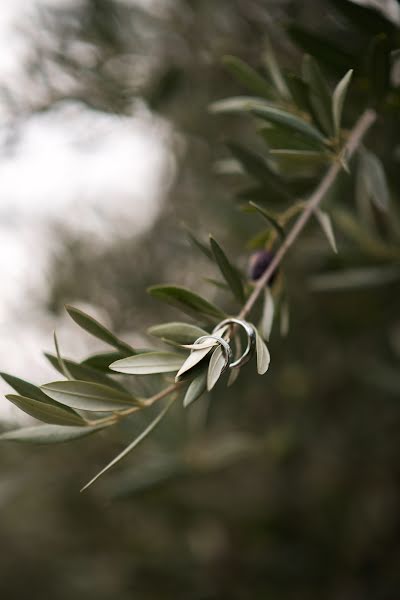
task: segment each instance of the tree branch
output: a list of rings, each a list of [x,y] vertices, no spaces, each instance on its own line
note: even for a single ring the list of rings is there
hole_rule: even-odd
[[[342,169],[342,163],[338,160],[332,164],[319,184],[305,205],[304,209],[297,219],[266,270],[262,276],[257,282],[252,293],[249,297],[239,314],[238,318],[244,319],[250,312],[262,291],[274,272],[309,220],[314,211],[320,204],[329,189]],[[358,120],[351,132],[343,149],[343,154],[347,160],[351,158],[355,151],[359,146],[366,133],[376,120],[377,116],[374,110],[368,108]]]

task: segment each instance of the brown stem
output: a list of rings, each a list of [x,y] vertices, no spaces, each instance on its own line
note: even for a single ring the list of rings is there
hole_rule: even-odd
[[[266,270],[255,286],[253,291],[238,315],[238,318],[244,319],[250,312],[266,284],[287,252],[295,241],[309,220],[313,212],[319,205],[340,172],[343,166],[342,161],[338,160],[331,165],[323,178],[305,205],[305,207],[297,219]],[[349,160],[357,149],[366,133],[376,120],[377,116],[374,110],[368,108],[360,117],[352,130],[344,147],[342,155]]]

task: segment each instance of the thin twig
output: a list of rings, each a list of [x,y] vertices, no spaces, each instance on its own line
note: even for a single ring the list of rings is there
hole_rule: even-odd
[[[307,223],[315,209],[318,207],[321,202],[343,167],[341,161],[338,160],[332,164],[319,184],[305,205],[305,207],[276,253],[269,266],[261,277],[257,282],[252,293],[249,297],[239,314],[238,318],[244,319],[250,312],[266,284],[289,249],[295,241]],[[348,161],[355,152],[368,130],[375,123],[377,116],[373,109],[367,109],[361,116],[352,130],[343,149],[343,153]]]

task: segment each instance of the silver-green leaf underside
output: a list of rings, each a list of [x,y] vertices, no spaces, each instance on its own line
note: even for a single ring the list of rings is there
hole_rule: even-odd
[[[337,248],[336,241],[331,219],[329,214],[317,208],[314,212],[315,215],[334,253],[338,252]]]
[[[198,338],[208,334],[205,330],[197,326],[181,322],[172,322],[153,326],[148,329],[149,334],[162,339],[167,342],[181,345],[188,344],[193,344]]]
[[[101,412],[107,412],[121,410],[131,407],[139,403],[135,397],[123,393],[104,385],[91,382],[75,381],[58,381],[42,385],[42,390],[52,398],[58,402],[72,408],[83,410]]]
[[[185,359],[184,355],[176,353],[162,352],[147,352],[149,353],[139,354],[116,361],[110,365],[110,369],[122,373],[134,375],[144,375],[160,373],[176,372],[181,366]]]
[[[104,429],[104,426],[92,427],[73,427],[53,425],[41,425],[33,427],[23,428],[7,432],[0,435],[0,441],[6,441],[37,444],[50,444],[66,442],[70,441],[90,435]]]
[[[224,369],[226,363],[226,359],[222,347],[218,346],[212,353],[208,369],[207,376],[207,390],[211,391],[221,376]]]
[[[59,404],[50,404],[22,396],[11,394],[7,394],[6,398],[21,410],[35,418],[46,423],[67,426],[82,426],[86,425],[85,419],[75,412]]]
[[[195,378],[193,380],[188,387],[183,401],[183,405],[185,408],[195,401],[206,391],[207,387],[207,369],[203,369],[205,370]]]
[[[257,372],[261,375],[267,372],[270,362],[270,354],[267,347],[260,334],[256,329],[256,352],[257,368]]]
[[[343,107],[349,85],[352,77],[353,71],[354,70],[350,69],[339,82],[336,87],[333,94],[332,99],[332,110],[334,126],[335,134],[338,137],[340,133],[341,124]]]

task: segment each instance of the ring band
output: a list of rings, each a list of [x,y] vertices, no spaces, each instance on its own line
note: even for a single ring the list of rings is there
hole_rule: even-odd
[[[225,356],[225,364],[223,368],[223,372],[227,368],[231,366],[232,358],[233,360],[233,355],[232,350],[228,342],[221,337],[213,334],[214,332],[211,334],[205,335],[198,338],[194,343],[195,345],[200,343],[210,338],[216,340],[220,345],[223,349]]]
[[[245,350],[241,356],[235,361],[229,363],[229,368],[233,368],[242,366],[248,362],[251,358],[254,352],[256,343],[256,335],[255,331],[254,326],[246,321],[237,318],[232,317],[226,319],[217,325],[212,332],[213,334],[219,329],[226,325],[230,325],[232,324],[241,326],[244,330],[247,336],[247,345]]]

